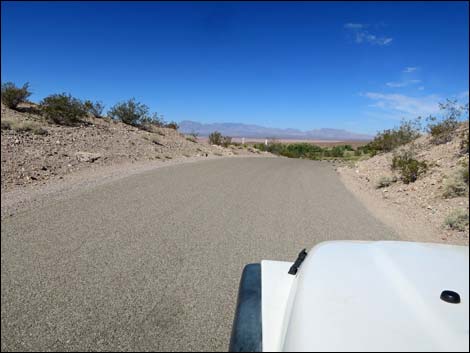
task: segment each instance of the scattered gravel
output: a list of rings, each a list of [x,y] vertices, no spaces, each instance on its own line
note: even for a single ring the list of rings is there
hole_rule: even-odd
[[[385,177],[397,176],[390,169],[393,153],[381,154],[367,160],[356,163],[354,167],[341,167],[337,169],[344,183],[365,203],[374,214],[388,224],[394,227],[403,238],[411,240],[422,240],[463,244],[469,244],[469,232],[468,225],[464,231],[452,230],[444,226],[445,218],[454,211],[460,209],[468,211],[469,205],[468,195],[451,198],[443,197],[445,181],[454,175],[465,162],[468,166],[468,154],[462,156],[460,152],[461,135],[463,130],[468,129],[468,123],[462,125],[452,141],[446,144],[438,145],[431,144],[428,136],[421,137],[415,141],[417,155],[418,159],[427,161],[430,169],[414,183],[405,184],[399,180],[383,188],[377,188],[378,183]]]

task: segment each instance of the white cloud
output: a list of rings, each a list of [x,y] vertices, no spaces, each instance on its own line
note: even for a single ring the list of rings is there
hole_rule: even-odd
[[[414,84],[420,83],[422,81],[420,80],[415,79],[413,80],[407,80],[399,82],[388,82],[385,84],[389,87],[396,88],[408,86]]]
[[[350,29],[360,29],[365,27],[365,25],[358,23],[346,23],[344,26],[345,28]]]
[[[415,67],[407,67],[402,71],[405,73],[409,73],[414,72],[419,68]]]
[[[387,112],[399,118],[404,116],[409,117],[426,116],[438,113],[439,111],[439,102],[443,100],[438,95],[431,95],[423,97],[415,97],[399,94],[387,94],[372,92],[368,92],[361,95],[375,102],[369,106],[378,108]]]
[[[357,23],[346,23],[343,27],[354,34],[355,42],[360,44],[362,43],[366,43],[383,46],[390,44],[393,40],[393,38],[381,36],[378,36],[364,29],[369,26],[368,25]]]
[[[419,88],[417,89],[421,91],[425,89],[424,86],[420,86],[421,87],[417,87]]]

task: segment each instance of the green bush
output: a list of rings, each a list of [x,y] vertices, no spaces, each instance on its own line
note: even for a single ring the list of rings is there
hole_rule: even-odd
[[[443,144],[451,141],[454,137],[457,129],[459,125],[459,121],[466,113],[468,119],[468,104],[466,105],[460,106],[457,104],[457,100],[447,100],[446,103],[440,103],[440,109],[444,111],[444,115],[442,119],[438,119],[432,116],[428,117],[428,131],[431,136],[431,142],[434,144]]]
[[[428,167],[425,161],[419,161],[415,159],[414,152],[410,150],[403,150],[393,156],[391,169],[395,170],[399,170],[402,181],[406,184],[417,181],[418,177],[427,171]]]
[[[25,83],[21,88],[16,86],[13,82],[7,82],[1,85],[1,101],[8,107],[12,109],[16,109],[19,104],[26,102],[27,98],[32,94],[29,90],[29,83]]]
[[[444,222],[445,225],[451,229],[452,229],[460,231],[465,231],[469,224],[469,214],[468,210],[460,209],[456,209],[447,216]]]
[[[384,152],[389,152],[400,146],[407,144],[411,142],[420,137],[421,125],[421,117],[416,119],[407,121],[403,120],[400,125],[400,126],[393,129],[387,129],[383,131],[378,133],[372,141],[368,143],[364,149],[375,151]]]
[[[222,142],[222,135],[220,132],[216,131],[210,134],[208,138],[209,139],[209,143],[213,145],[220,145]]]
[[[84,103],[84,107],[86,111],[94,117],[97,118],[101,118],[104,108],[105,107],[103,103],[99,101],[93,102],[87,99]]]
[[[80,121],[87,113],[83,103],[78,99],[73,97],[69,94],[62,93],[60,94],[53,94],[43,99],[40,104],[42,111],[47,118],[60,125],[73,125]]]
[[[149,109],[146,105],[136,101],[133,97],[127,101],[116,103],[109,111],[107,115],[113,119],[118,120],[126,124],[134,126],[139,126],[143,124],[148,124],[155,123],[160,121],[156,115],[152,117],[149,116]]]
[[[344,148],[341,147],[343,146],[334,146],[331,150],[331,156],[334,157],[344,157]]]

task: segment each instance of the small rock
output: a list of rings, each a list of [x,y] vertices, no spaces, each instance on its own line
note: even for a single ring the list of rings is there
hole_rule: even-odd
[[[17,138],[14,142],[15,144],[19,144],[20,142],[19,138],[18,140]]]
[[[58,145],[60,145],[60,140],[57,140],[56,143]]]
[[[98,159],[101,158],[101,154],[97,153],[83,152],[77,152],[76,155],[77,160],[81,162],[87,162],[92,163]]]

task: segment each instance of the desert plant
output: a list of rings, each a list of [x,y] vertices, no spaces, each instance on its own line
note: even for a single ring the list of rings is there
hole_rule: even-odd
[[[94,102],[90,100],[86,100],[84,103],[84,107],[86,111],[94,117],[97,118],[101,118],[104,108],[105,107],[103,103],[99,101]]]
[[[426,172],[428,168],[426,161],[420,161],[416,159],[414,151],[410,147],[410,149],[403,150],[397,153],[393,156],[391,168],[394,170],[399,170],[402,181],[406,184],[416,181],[420,175]]]
[[[134,126],[138,126],[142,124],[148,124],[154,121],[155,116],[150,118],[149,113],[149,109],[146,105],[136,101],[134,98],[132,98],[124,102],[120,102],[116,104],[109,110],[108,115],[112,118],[120,121],[126,124]]]
[[[381,177],[380,177],[376,185],[376,187],[377,189],[387,187],[391,185],[393,183],[397,182],[397,178],[394,176],[383,176]]]
[[[29,83],[25,83],[21,88],[16,86],[13,82],[7,82],[2,84],[1,89],[1,101],[8,107],[12,109],[16,109],[20,103],[22,103],[26,101],[28,97],[32,94],[29,90]]]
[[[444,186],[443,197],[446,198],[450,198],[467,195],[466,194],[468,189],[468,186],[462,178],[457,175],[455,176],[450,177],[445,181]]]
[[[468,129],[462,133],[462,139],[460,145],[460,153],[463,154],[469,154],[469,131]]]
[[[216,131],[210,134],[208,138],[209,139],[209,143],[213,145],[220,145],[222,141],[222,135],[220,132]]]
[[[469,214],[468,210],[462,209],[457,209],[453,211],[446,217],[444,223],[448,228],[460,231],[465,231],[469,224]]]
[[[364,150],[369,150],[383,152],[389,152],[400,146],[404,145],[413,141],[421,135],[421,118],[419,117],[413,120],[402,120],[401,125],[393,129],[387,129],[382,131],[377,134],[373,140],[363,147]]]
[[[47,135],[48,131],[42,127],[39,123],[27,121],[2,120],[1,122],[1,126],[2,130],[11,130],[15,131],[19,133],[30,132],[37,135]]]
[[[468,161],[466,162],[464,162],[460,170],[459,169],[459,174],[462,181],[468,186],[469,186],[469,168]]]
[[[70,94],[63,93],[59,94],[53,94],[43,99],[40,104],[42,111],[47,118],[60,125],[72,125],[80,121],[80,119],[86,116],[86,110],[82,102],[78,99],[73,97]]]
[[[1,130],[10,130],[12,126],[12,122],[13,121],[9,120],[3,119],[5,120],[1,120]]]
[[[232,137],[228,136],[222,136],[221,143],[220,143],[223,147],[227,147],[231,144],[232,140]]]
[[[452,140],[459,125],[459,119],[461,119],[465,113],[468,115],[468,104],[459,106],[456,100],[448,100],[444,103],[440,103],[440,109],[444,111],[444,115],[442,119],[438,119],[433,116],[427,117],[428,123],[428,131],[431,136],[431,142],[434,144],[441,144],[446,143]]]
[[[176,122],[172,121],[170,122],[165,124],[164,127],[172,129],[177,130],[179,129],[179,125]]]

